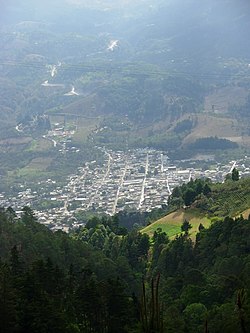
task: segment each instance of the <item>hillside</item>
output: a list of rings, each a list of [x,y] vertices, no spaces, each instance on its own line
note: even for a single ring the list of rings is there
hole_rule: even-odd
[[[226,216],[233,218],[243,215],[244,218],[248,218],[250,203],[250,194],[249,190],[250,182],[250,177],[236,181],[228,180],[221,184],[220,183],[216,184],[209,183],[210,191],[204,196],[204,183],[199,180],[192,182],[175,189],[169,200],[169,211],[175,210],[164,217],[154,222],[140,231],[152,237],[155,231],[160,227],[171,238],[172,238],[181,233],[181,226],[185,220],[189,221],[192,226],[189,232],[192,239],[195,239],[196,234],[198,233],[200,224],[207,228],[215,221],[222,219]],[[185,204],[185,200],[187,200],[187,193],[193,193],[189,191],[195,191],[199,187],[201,188],[201,192],[193,195],[188,207],[184,208],[178,208]]]
[[[15,192],[19,185],[31,186],[35,176],[42,180],[53,178],[63,184],[67,176],[87,161],[100,159],[98,147],[115,150],[150,148],[163,151],[173,160],[194,159],[198,156],[210,155],[219,163],[223,158],[234,159],[243,154],[247,155],[250,151],[249,106],[249,67],[248,18],[249,6],[243,1],[229,0],[196,2],[191,0],[185,2],[177,1],[124,1],[119,9],[115,2],[57,1],[50,5],[50,11],[47,10],[47,1],[39,4],[26,0],[14,5],[5,3],[2,10],[5,14],[0,23],[0,128],[0,152],[2,156],[0,163],[0,174],[3,178],[0,187],[1,192]]]
[[[35,5],[30,1],[26,0],[13,6],[7,3],[3,5],[4,18],[1,22],[0,39],[0,64],[1,68],[0,115],[1,124],[0,151],[3,156],[0,163],[0,172],[3,176],[4,190],[15,183],[14,173],[24,181],[29,181],[27,169],[38,158],[51,162],[44,168],[33,169],[42,179],[46,171],[52,176],[58,172],[58,164],[63,166],[61,173],[65,176],[73,165],[66,156],[59,155],[50,136],[45,145],[43,136],[51,129],[63,128],[71,131],[72,146],[85,151],[93,151],[95,146],[103,146],[114,149],[149,147],[165,151],[180,158],[203,152],[216,155],[219,160],[224,149],[234,156],[244,149],[246,154],[250,148],[249,116],[248,111],[249,80],[248,5],[243,1],[204,1],[197,6],[196,1],[155,1],[153,5],[148,1],[125,1],[119,9],[115,1],[97,2],[66,1],[50,3],[50,12],[47,11],[47,1]],[[215,137],[228,140],[226,147],[220,140],[211,148],[205,141]],[[63,145],[63,136],[55,139],[58,145]],[[44,121],[45,115],[47,120],[46,127]]]
[[[154,222],[148,226],[142,229],[141,232],[148,234],[152,238],[155,232],[159,228],[169,236],[173,240],[176,236],[181,234],[181,226],[186,219],[192,226],[189,232],[190,236],[194,241],[196,235],[199,231],[200,223],[207,229],[211,224],[211,218],[204,216],[204,214],[198,210],[192,209],[183,210],[182,208],[178,210],[169,214],[162,218]]]
[[[211,332],[242,333],[242,326],[247,333],[249,326],[249,247],[250,221],[241,217],[236,219],[227,218],[214,222],[210,228],[201,230],[193,243],[186,233],[171,241],[160,229],[155,233],[153,242],[149,242],[149,237],[135,230],[128,233],[125,229],[120,227],[116,217],[92,218],[78,231],[69,235],[60,231],[53,233],[45,227],[37,223],[31,209],[25,206],[19,219],[11,208],[0,211],[0,296],[2,301],[0,305],[0,331],[6,333],[16,332],[81,333],[119,332],[126,333],[145,333],[144,325],[151,325],[155,333],[202,333],[207,326]],[[145,313],[146,319],[138,314]]]

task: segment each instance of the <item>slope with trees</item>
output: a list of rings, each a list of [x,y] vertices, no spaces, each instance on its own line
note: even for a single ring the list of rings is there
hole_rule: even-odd
[[[25,206],[19,219],[11,208],[0,210],[0,252],[1,256],[0,285],[1,302],[0,311],[0,324],[1,332],[118,332],[137,333],[202,332],[206,329],[212,332],[248,332],[250,325],[249,319],[250,311],[249,250],[250,220],[241,217],[233,219],[229,217],[216,221],[207,229],[200,227],[195,242],[190,239],[190,223],[186,220],[182,225],[182,233],[172,240],[159,228],[154,233],[151,243],[148,236],[135,229],[129,232],[124,227],[120,227],[118,217],[91,218],[78,232],[69,235],[60,231],[53,233],[37,222],[32,210]]]

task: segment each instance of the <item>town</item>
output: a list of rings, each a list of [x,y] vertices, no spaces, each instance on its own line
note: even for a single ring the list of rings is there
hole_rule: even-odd
[[[140,149],[124,151],[115,151],[99,148],[103,154],[103,163],[99,164],[94,160],[86,163],[77,169],[75,174],[69,175],[65,186],[59,187],[55,180],[48,179],[38,183],[41,192],[34,191],[21,185],[22,189],[13,197],[7,198],[4,193],[0,193],[0,206],[5,207],[11,206],[18,214],[25,205],[33,208],[39,222],[44,224],[53,230],[63,230],[67,232],[70,228],[76,228],[80,225],[74,217],[75,212],[86,211],[111,215],[124,210],[137,211],[147,211],[167,205],[169,195],[175,187],[196,178],[209,178],[215,182],[222,182],[235,166],[240,172],[241,178],[250,174],[249,164],[250,160],[247,156],[239,161],[232,161],[225,165],[217,163],[214,169],[203,170],[196,167],[185,169],[172,164],[167,155],[162,152],[150,149]],[[45,201],[49,204],[42,209],[38,202]]]

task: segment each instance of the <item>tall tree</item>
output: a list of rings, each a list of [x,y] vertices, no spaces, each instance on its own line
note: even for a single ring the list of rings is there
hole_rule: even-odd
[[[17,310],[17,298],[16,291],[13,287],[12,282],[11,272],[8,265],[4,264],[0,262],[0,333],[12,333],[17,332],[18,325]]]
[[[235,168],[233,168],[232,172],[232,176],[231,176],[233,181],[238,181],[239,179],[239,171]]]
[[[181,226],[181,231],[182,231],[186,234],[184,235],[188,235],[189,230],[193,227],[192,226],[189,221],[185,219],[182,225]]]

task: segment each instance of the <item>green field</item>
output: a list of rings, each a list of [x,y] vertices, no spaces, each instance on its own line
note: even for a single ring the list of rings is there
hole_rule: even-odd
[[[14,180],[15,178],[19,179],[22,178],[29,179],[29,180],[38,178],[39,176],[46,177],[47,179],[48,175],[47,168],[50,166],[53,159],[49,157],[45,158],[39,157],[40,158],[35,158],[28,164],[24,167],[10,172],[8,173],[9,181]]]
[[[185,219],[189,221],[193,228],[190,231],[190,235],[192,239],[195,239],[196,234],[197,234],[200,223],[207,229],[210,225],[212,220],[205,216],[200,214],[198,210],[193,209],[187,210],[180,209],[178,211],[171,213],[164,217],[158,220],[141,230],[142,233],[147,233],[151,238],[155,232],[160,227],[170,238],[174,238],[176,236],[181,233],[181,226]]]
[[[73,142],[80,144],[81,144],[87,141],[88,135],[90,135],[98,126],[99,128],[100,120],[101,119],[95,118],[97,119],[79,118],[78,121],[77,126],[77,130],[73,138]]]
[[[50,150],[53,146],[52,142],[43,138],[39,138],[31,141],[31,142],[26,150],[30,152],[41,152]]]

